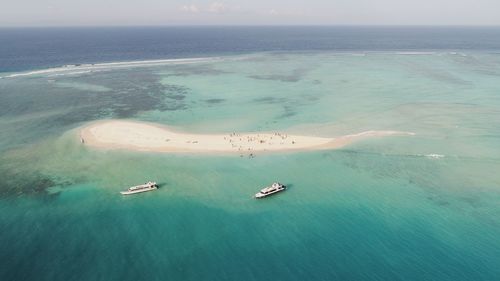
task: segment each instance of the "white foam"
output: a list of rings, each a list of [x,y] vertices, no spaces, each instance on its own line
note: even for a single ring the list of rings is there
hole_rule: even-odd
[[[460,52],[450,52],[447,54],[452,55],[466,57],[467,55],[467,54]]]
[[[433,55],[437,53],[434,52],[396,52],[397,55]]]
[[[370,130],[372,131],[365,131],[360,133],[347,135],[343,137],[353,138],[358,137],[382,136],[399,135],[404,135],[413,136],[416,134],[412,132],[392,131],[376,131]]]
[[[433,159],[439,159],[445,157],[444,155],[438,154],[428,154],[424,155],[425,157]]]
[[[368,54],[364,53],[352,53],[349,55],[356,57],[364,57]]]
[[[103,71],[101,70],[86,70],[82,71],[78,71],[66,73],[58,73],[47,75],[47,77],[55,77],[60,76],[73,75],[77,75],[89,73],[98,72]]]
[[[223,60],[223,57],[204,57],[200,58],[192,58],[174,59],[152,60],[132,61],[90,64],[74,65],[65,65],[61,67],[52,68],[19,73],[15,73],[0,77],[0,78],[13,78],[18,77],[40,75],[57,74],[61,73],[68,74],[77,74],[88,73],[92,71],[101,70],[138,67],[145,67],[162,65],[181,64],[188,64],[210,62]],[[69,71],[69,73],[64,73]]]

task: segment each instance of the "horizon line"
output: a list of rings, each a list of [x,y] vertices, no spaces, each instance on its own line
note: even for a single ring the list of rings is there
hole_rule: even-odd
[[[473,27],[488,27],[493,28],[497,27],[500,28],[500,24],[491,25],[473,24],[403,24],[331,24],[160,24],[128,25],[122,25],[118,24],[116,25],[14,25],[0,26],[0,29],[23,28],[137,28],[146,27],[157,28],[180,27],[227,27],[225,28],[238,27]]]

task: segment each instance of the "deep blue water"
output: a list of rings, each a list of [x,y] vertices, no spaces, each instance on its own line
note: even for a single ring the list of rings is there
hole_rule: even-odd
[[[69,64],[192,57],[233,54],[268,51],[281,51],[336,50],[340,51],[439,50],[472,50],[493,51],[500,50],[500,27],[391,27],[317,26],[313,27],[297,26],[285,27],[168,27],[44,28],[8,28],[0,29],[0,72],[10,72],[51,67]]]

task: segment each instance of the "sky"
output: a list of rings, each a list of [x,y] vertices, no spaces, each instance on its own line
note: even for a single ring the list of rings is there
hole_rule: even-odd
[[[119,26],[142,25],[500,25],[500,0],[249,0],[195,0],[191,1],[183,0],[0,0],[0,27],[17,26]]]

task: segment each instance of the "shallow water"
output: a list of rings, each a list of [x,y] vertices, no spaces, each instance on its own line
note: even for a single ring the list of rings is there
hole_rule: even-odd
[[[450,53],[446,52],[411,54],[391,52],[361,53],[309,52],[291,53],[284,52],[225,57],[216,61],[107,68],[85,72],[74,69],[0,79],[0,231],[2,235],[0,246],[0,280],[201,280],[268,280],[495,280],[500,274],[500,178],[497,173],[500,167],[499,139],[500,135],[500,55],[483,52]],[[260,155],[252,159],[236,156],[160,154],[88,149],[79,143],[77,128],[86,122],[105,118],[121,118],[158,122],[194,132],[282,131],[324,136],[334,136],[371,130],[398,130],[415,132],[416,136],[378,138],[361,141],[340,150]],[[291,187],[285,192],[264,200],[255,200],[251,197],[260,187],[278,180]],[[120,196],[119,190],[149,180],[156,180],[162,185],[158,191],[127,197]]]

